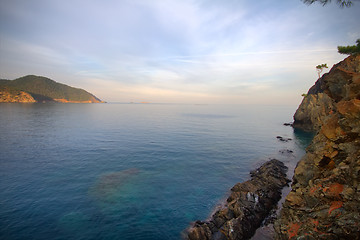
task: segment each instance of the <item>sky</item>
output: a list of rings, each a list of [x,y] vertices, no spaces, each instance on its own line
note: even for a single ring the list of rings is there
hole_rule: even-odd
[[[360,38],[360,2],[354,1],[353,7],[340,9],[334,2],[325,6],[319,4],[307,5],[300,0],[259,0],[255,1],[241,0],[53,0],[0,0],[0,79],[13,79],[30,74],[48,77],[58,82],[85,89],[106,102],[196,103],[269,104],[285,104],[298,105],[302,100],[301,94],[306,93],[317,79],[316,65],[326,63],[329,67],[347,57],[337,53],[337,45],[355,45],[356,39]]]

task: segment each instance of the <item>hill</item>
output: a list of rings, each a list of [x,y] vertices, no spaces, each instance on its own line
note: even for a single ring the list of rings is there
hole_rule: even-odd
[[[85,103],[98,103],[102,101],[92,94],[82,89],[71,87],[67,85],[59,83],[55,81],[45,77],[39,76],[29,75],[13,80],[0,80],[0,102],[29,102],[27,101],[22,101],[22,98],[16,97],[20,94],[28,94],[37,102],[62,102]]]

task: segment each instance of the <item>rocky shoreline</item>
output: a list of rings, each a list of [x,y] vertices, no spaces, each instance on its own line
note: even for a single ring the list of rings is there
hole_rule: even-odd
[[[295,169],[290,193],[286,197],[280,212],[274,223],[274,239],[360,239],[360,55],[349,57],[334,66],[329,73],[323,75],[308,92],[294,115],[293,129],[316,133],[304,156],[298,163]],[[250,239],[281,198],[281,190],[289,181],[286,177],[286,168],[283,163],[277,160],[271,160],[251,173],[251,179],[243,183],[238,183],[231,189],[231,193],[225,205],[214,213],[208,221],[196,221],[187,231],[187,239],[194,240]],[[286,142],[292,140],[278,136],[279,141]]]
[[[349,57],[334,66],[329,73],[323,75],[308,92],[294,116],[294,127],[304,130],[317,132],[305,155],[299,162],[295,170],[291,191],[286,198],[279,217],[275,223],[275,239],[360,239],[360,55]]]
[[[225,205],[214,213],[209,221],[196,221],[191,228],[187,230],[187,237],[191,240],[214,239],[218,240],[227,239],[249,239],[260,226],[263,221],[276,206],[281,197],[281,189],[288,184],[290,180],[286,178],[287,167],[279,160],[273,159],[263,164],[260,168],[251,172],[251,179],[243,183],[238,183],[233,187]]]

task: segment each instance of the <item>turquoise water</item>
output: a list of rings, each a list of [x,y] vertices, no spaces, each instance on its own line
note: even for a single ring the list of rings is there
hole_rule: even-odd
[[[188,105],[154,104],[0,104],[0,239],[181,239],[181,233],[193,221],[207,218],[216,205],[225,197],[232,185],[249,177],[249,171],[271,157],[277,157],[290,166],[294,166],[307,143],[306,138],[294,134],[293,129],[282,124],[290,121],[297,106]],[[279,142],[278,135],[295,139],[288,142]],[[294,152],[284,154],[278,153],[285,148]]]

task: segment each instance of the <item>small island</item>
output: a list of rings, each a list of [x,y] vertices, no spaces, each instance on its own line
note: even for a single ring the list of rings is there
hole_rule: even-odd
[[[0,102],[7,103],[46,103],[50,102],[71,103],[104,103],[101,100],[92,94],[82,89],[78,88],[71,87],[67,85],[59,83],[55,81],[45,77],[32,75],[28,75],[23,77],[12,80],[0,80]]]

